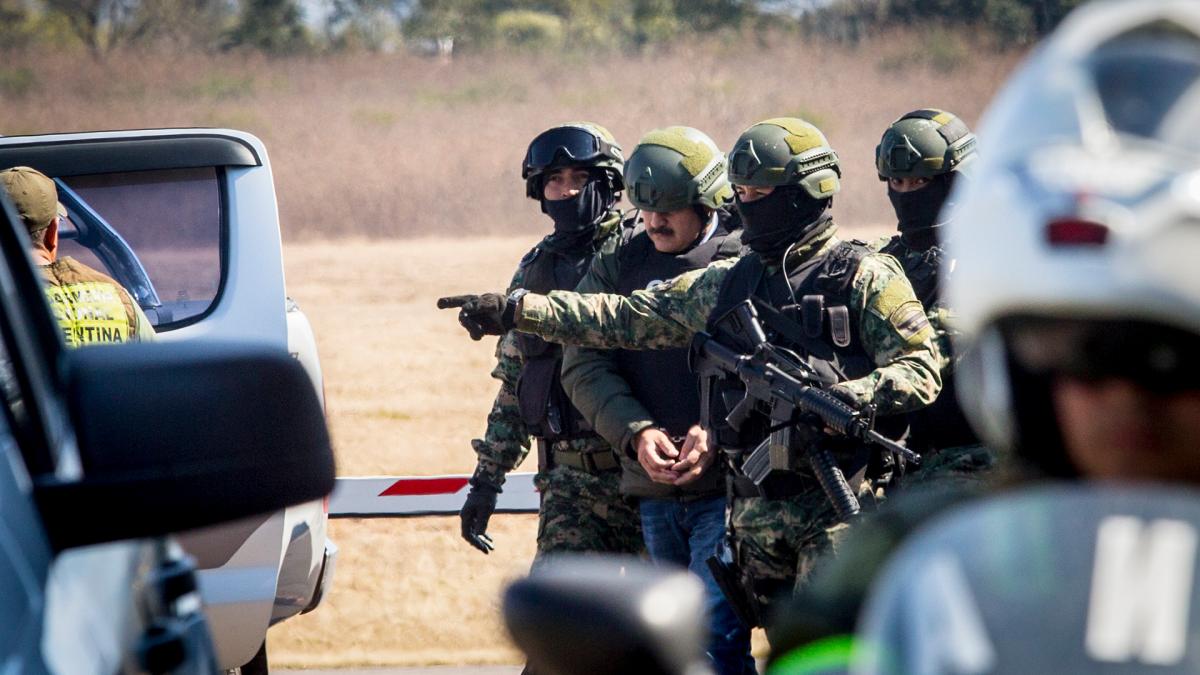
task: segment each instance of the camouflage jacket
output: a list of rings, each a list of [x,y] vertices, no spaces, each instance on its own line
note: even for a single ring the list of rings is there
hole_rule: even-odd
[[[516,385],[524,363],[514,332],[510,331],[499,339],[496,350],[497,363],[490,375],[500,381],[500,387],[487,420],[487,427],[483,438],[472,439],[472,446],[478,457],[476,472],[498,485],[503,485],[505,475],[523,462],[531,447],[531,436],[523,420],[519,409]],[[610,252],[616,248],[619,238],[621,215],[615,212],[601,223],[592,242],[597,253]],[[584,438],[555,442],[554,449],[588,452],[612,449],[600,436],[592,435]],[[524,286],[524,265],[520,265],[516,271],[506,293]],[[542,240],[535,248],[543,246],[548,238]]]
[[[546,295],[525,295],[516,328],[559,343],[598,348],[659,349],[687,346],[695,333],[704,329],[718,299],[723,280],[737,260],[720,260],[704,269],[689,272],[650,289],[625,296],[610,294],[585,295],[557,290]],[[864,257],[852,282],[849,309],[863,345],[877,367],[865,376],[842,384],[862,403],[874,403],[881,414],[893,414],[924,407],[935,399],[941,387],[937,350],[932,342],[932,331],[926,320],[913,321],[914,312],[923,318],[924,312],[898,262],[890,256],[876,253]],[[790,252],[789,267],[824,254],[839,243],[831,226],[825,235]]]
[[[932,253],[930,249],[918,249],[905,245],[899,234],[889,237],[882,237],[871,243],[872,250],[886,253],[896,258],[915,289],[919,286],[927,288],[924,292],[917,291],[919,300],[924,304],[931,327],[934,333],[934,345],[938,351],[939,368],[944,371],[952,365],[951,338],[953,334],[952,326],[954,315],[941,299],[938,290],[939,281],[938,276],[942,273],[938,267],[942,261],[941,249]]]

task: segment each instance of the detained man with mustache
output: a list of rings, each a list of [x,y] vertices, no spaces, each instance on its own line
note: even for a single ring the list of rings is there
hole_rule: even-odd
[[[563,385],[580,412],[616,450],[622,463],[621,492],[638,501],[646,549],[655,562],[687,567],[706,584],[710,636],[707,652],[716,673],[735,675],[756,672],[750,652],[750,630],[735,614],[704,563],[725,533],[726,486],[724,464],[712,461],[716,454],[699,424],[700,406],[697,378],[689,371],[687,348],[651,351],[617,349],[611,351],[567,347],[563,362]],[[647,133],[626,161],[624,176],[628,197],[641,216],[627,220],[617,250],[599,254],[576,290],[626,295],[740,253],[740,224],[730,207],[734,195],[727,177],[725,156],[708,136],[691,127],[674,126]]]

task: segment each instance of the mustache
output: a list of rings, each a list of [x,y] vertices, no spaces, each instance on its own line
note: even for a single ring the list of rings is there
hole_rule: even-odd
[[[661,227],[647,228],[648,233],[652,235],[671,235],[675,233],[672,227],[666,226]]]

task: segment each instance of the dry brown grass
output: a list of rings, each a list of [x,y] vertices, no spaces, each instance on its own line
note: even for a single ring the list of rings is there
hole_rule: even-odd
[[[746,125],[769,116],[800,115],[820,125],[842,157],[846,183],[836,208],[843,222],[861,224],[888,222],[890,210],[872,169],[873,148],[885,126],[904,111],[925,106],[947,107],[973,122],[1018,55],[996,55],[955,35],[898,34],[854,48],[802,41],[796,37],[697,38],[693,43],[640,56],[475,55],[445,63],[404,55],[272,60],[252,55],[118,55],[102,65],[71,55],[6,54],[0,72],[36,71],[37,81],[26,91],[0,91],[0,133],[177,126],[229,126],[257,133],[270,150],[288,240],[354,233],[374,237],[532,232],[541,227],[536,208],[524,200],[518,170],[527,141],[547,125],[586,118],[607,125],[628,149],[647,130],[671,124],[695,125],[727,149]]]
[[[433,300],[439,295],[507,285],[509,268],[531,242],[523,239],[491,238],[473,241],[427,240],[393,242],[340,241],[289,245],[286,250],[289,291],[300,300],[315,329],[325,371],[328,413],[341,475],[468,473],[475,463],[468,439],[481,434],[496,386],[489,377],[494,341],[473,342],[459,329],[453,312],[437,311]],[[508,645],[498,619],[499,591],[504,580],[525,572],[534,552],[535,516],[499,516],[492,522],[498,550],[486,558],[459,539],[457,518],[334,521],[330,530],[341,551],[333,590],[320,609],[271,631],[272,663],[314,666],[342,665],[515,662],[519,655]]]
[[[490,377],[493,344],[470,342],[450,314],[433,308],[437,295],[504,287],[516,261],[546,225],[535,204],[524,199],[518,170],[526,142],[541,129],[566,120],[591,119],[610,127],[628,149],[645,130],[674,123],[698,126],[727,148],[744,126],[768,116],[799,115],[820,125],[842,157],[845,182],[834,211],[845,228],[860,235],[891,222],[890,209],[872,168],[873,147],[886,124],[906,110],[932,105],[956,111],[972,124],[1018,56],[990,54],[960,43],[937,60],[923,60],[923,36],[898,34],[856,49],[774,38],[769,50],[756,38],[702,42],[639,57],[473,56],[445,64],[408,56],[354,56],[315,60],[270,60],[259,56],[119,55],[102,65],[68,55],[4,54],[0,73],[37,72],[27,90],[0,89],[0,134],[143,127],[226,126],[252,131],[270,150],[285,230],[289,290],[313,320],[325,369],[329,416],[342,475],[467,473],[474,463],[468,440],[480,433],[496,387]],[[331,532],[342,548],[334,588],[321,609],[270,631],[273,664],[305,666],[517,662],[496,615],[502,582],[525,571],[534,551],[535,518],[502,515],[492,525],[498,550],[486,559],[458,539],[455,518],[333,522]],[[434,235],[485,235],[468,240],[389,238]]]

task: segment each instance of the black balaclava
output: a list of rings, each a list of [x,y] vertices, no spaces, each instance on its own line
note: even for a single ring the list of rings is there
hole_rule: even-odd
[[[594,235],[596,227],[611,209],[615,202],[615,196],[607,178],[602,172],[594,172],[575,197],[561,200],[541,199],[541,208],[554,222],[554,232],[551,238],[556,248],[568,250],[590,243]]]
[[[765,197],[749,202],[736,198],[736,207],[741,216],[743,227],[741,241],[766,261],[779,261],[789,247],[803,240],[828,224],[828,219],[820,218],[830,204],[831,198],[814,199],[799,185],[778,186]]]
[[[934,177],[925,187],[911,192],[902,193],[894,191],[889,184],[888,195],[898,219],[898,228],[903,243],[915,249],[927,249],[938,244],[939,214],[946,202],[954,181],[955,171]]]

